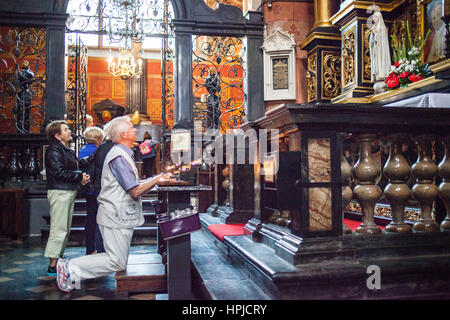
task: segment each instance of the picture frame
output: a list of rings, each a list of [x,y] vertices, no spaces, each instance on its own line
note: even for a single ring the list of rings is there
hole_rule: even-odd
[[[419,23],[422,38],[424,38],[429,30],[431,31],[425,44],[423,56],[422,58],[424,63],[432,64],[441,61],[445,58],[445,39],[446,31],[445,24],[442,18],[444,15],[444,0],[417,0],[418,10],[418,25]]]

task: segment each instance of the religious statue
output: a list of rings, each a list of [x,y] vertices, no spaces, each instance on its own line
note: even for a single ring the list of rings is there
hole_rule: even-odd
[[[369,47],[371,63],[371,81],[375,83],[374,87],[375,93],[380,93],[385,91],[386,85],[384,82],[385,78],[388,77],[391,70],[391,63],[390,50],[388,38],[388,34],[379,6],[373,5],[368,8],[373,10],[374,12],[368,19],[367,23],[371,32],[369,36]]]
[[[214,68],[210,68],[209,72],[209,76],[205,80],[205,86],[209,94],[207,97],[207,102],[206,102],[208,109],[209,114],[211,117],[214,128],[218,128],[218,122],[221,114],[219,106],[220,104],[219,98],[217,94],[221,89],[218,77],[216,73]]]
[[[16,119],[16,126],[20,133],[29,133],[30,127],[30,119],[31,101],[32,93],[29,89],[32,83],[36,80],[34,77],[34,73],[29,69],[30,63],[25,59],[22,64],[22,68],[17,71],[17,81],[20,87],[20,88],[16,96],[17,100],[16,99],[15,105],[12,111],[15,115]]]

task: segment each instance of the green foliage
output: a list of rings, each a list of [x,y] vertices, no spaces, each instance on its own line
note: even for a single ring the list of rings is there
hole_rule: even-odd
[[[410,22],[406,21],[407,41],[408,47],[404,41],[400,41],[395,37],[391,33],[391,37],[393,46],[393,56],[395,63],[401,59],[408,60],[412,60],[416,59],[419,60],[423,53],[424,48],[429,35],[431,32],[430,28],[422,40],[420,36],[416,35],[413,38],[410,31],[409,23]],[[418,48],[418,53],[413,54],[409,54],[410,50],[414,48]]]

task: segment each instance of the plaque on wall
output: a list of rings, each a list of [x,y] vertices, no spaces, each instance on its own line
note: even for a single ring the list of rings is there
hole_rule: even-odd
[[[280,28],[276,28],[270,35],[266,36],[262,47],[264,54],[264,101],[285,100],[296,100],[296,59],[295,53],[296,43],[293,35],[288,32],[283,30]]]
[[[190,149],[191,139],[191,135],[189,130],[173,130],[171,136],[171,151],[174,152],[185,151],[189,151]]]
[[[275,90],[282,90],[289,89],[289,85],[288,62],[288,57],[283,57],[285,58],[274,58],[272,61],[273,86],[274,91]]]

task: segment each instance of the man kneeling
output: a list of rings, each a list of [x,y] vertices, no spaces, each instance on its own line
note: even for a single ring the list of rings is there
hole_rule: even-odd
[[[161,174],[143,182],[138,183],[138,172],[134,161],[132,147],[136,139],[137,130],[133,126],[129,117],[123,116],[112,120],[110,124],[110,133],[112,141],[117,143],[108,153],[105,159],[101,180],[101,189],[98,199],[99,206],[97,216],[97,220],[104,243],[105,253],[84,256],[73,259],[60,259],[57,264],[57,284],[62,291],[69,292],[74,289],[76,283],[83,280],[105,276],[113,272],[121,271],[126,269],[134,227],[144,224],[141,195],[149,191],[159,180],[168,179],[169,174]]]

